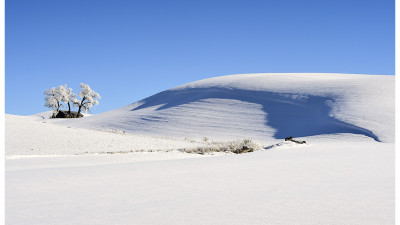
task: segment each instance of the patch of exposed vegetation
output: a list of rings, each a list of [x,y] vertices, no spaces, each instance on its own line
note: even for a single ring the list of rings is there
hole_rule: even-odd
[[[257,150],[261,150],[262,148],[259,144],[249,139],[241,139],[243,140],[239,140],[224,142],[213,142],[207,143],[207,145],[194,148],[188,148],[180,149],[180,151],[188,153],[197,154],[202,154],[223,153],[230,153],[239,154],[257,151]]]
[[[208,142],[205,146],[201,146],[192,148],[172,149],[168,149],[160,150],[162,149],[136,150],[114,151],[88,152],[83,153],[85,154],[128,154],[132,153],[155,152],[174,152],[176,151],[193,154],[200,154],[204,155],[206,154],[223,153],[230,154],[228,153],[236,154],[240,154],[252,152],[264,149],[257,143],[249,139],[242,139],[240,140],[231,141],[225,142],[220,142],[216,141]],[[207,141],[209,140],[207,137]]]

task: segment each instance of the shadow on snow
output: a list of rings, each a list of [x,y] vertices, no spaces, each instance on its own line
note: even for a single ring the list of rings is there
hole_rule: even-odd
[[[325,134],[346,133],[361,134],[372,138],[376,141],[380,141],[378,137],[368,130],[339,120],[330,116],[331,107],[329,103],[335,102],[333,98],[328,97],[310,96],[297,96],[293,94],[279,94],[271,92],[234,89],[230,89],[217,87],[211,88],[194,88],[179,90],[168,90],[149,97],[141,101],[143,104],[131,110],[134,111],[157,105],[162,105],[156,110],[162,110],[189,103],[211,98],[224,99],[230,99],[254,103],[262,105],[262,109],[266,114],[266,125],[276,129],[276,133],[274,134],[274,138],[283,139],[288,136],[301,137]]]

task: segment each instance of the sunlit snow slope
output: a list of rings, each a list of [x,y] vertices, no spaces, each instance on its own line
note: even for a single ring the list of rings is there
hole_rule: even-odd
[[[60,122],[73,126],[80,126],[96,129],[117,129],[132,133],[147,134],[158,136],[179,137],[209,137],[219,139],[226,139],[247,137],[262,141],[268,141],[284,138],[288,136],[303,137],[328,134],[347,133],[367,136],[376,141],[389,142],[394,142],[394,76],[341,74],[241,74],[211,78],[190,83],[170,89],[119,109],[77,120],[65,120]]]

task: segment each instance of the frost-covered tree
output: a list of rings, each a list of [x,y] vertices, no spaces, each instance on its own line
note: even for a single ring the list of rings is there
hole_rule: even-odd
[[[83,99],[79,100],[75,98],[73,101],[74,105],[78,107],[78,111],[77,115],[79,115],[82,109],[83,110],[86,112],[93,106],[99,103],[98,99],[101,99],[100,95],[91,89],[89,85],[87,84],[82,83],[80,84],[81,88],[81,91],[79,92],[79,96]]]
[[[77,99],[77,95],[73,93],[71,88],[67,88],[67,85],[62,85],[45,90],[44,94],[46,95],[45,100],[46,101],[45,106],[53,109],[53,118],[59,113],[61,106],[65,107],[68,106],[68,114],[70,118],[75,117],[79,117],[81,111],[83,110],[86,112],[94,105],[99,104],[98,99],[101,99],[100,95],[92,90],[88,84],[81,83],[81,90],[78,95],[83,99],[79,100]],[[78,113],[76,114],[71,112],[71,102],[73,107],[78,107]]]
[[[61,101],[67,103],[68,107],[68,114],[71,115],[71,106],[70,102],[72,102],[73,103],[76,99],[76,93],[75,95],[72,91],[72,88],[67,88],[67,87],[66,83],[65,85],[60,85],[57,89],[58,93],[61,95],[62,99]]]
[[[45,102],[46,100],[45,106],[51,108],[53,111],[53,115],[56,115],[62,105],[62,102],[63,98],[58,89],[58,88],[53,87],[49,89],[47,89],[44,91],[45,97]]]

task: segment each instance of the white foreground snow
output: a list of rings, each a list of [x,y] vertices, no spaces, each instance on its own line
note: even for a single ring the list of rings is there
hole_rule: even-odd
[[[199,81],[168,90],[128,106],[109,112],[80,119],[60,120],[43,119],[41,115],[27,116],[6,115],[6,224],[274,224],[364,224],[394,224],[394,77],[333,74],[251,74],[220,77]],[[213,140],[229,140],[248,137],[263,145],[264,150],[240,155],[230,154],[202,155],[183,153],[177,149],[201,147]],[[308,141],[306,145],[284,142],[281,137],[287,134]]]

